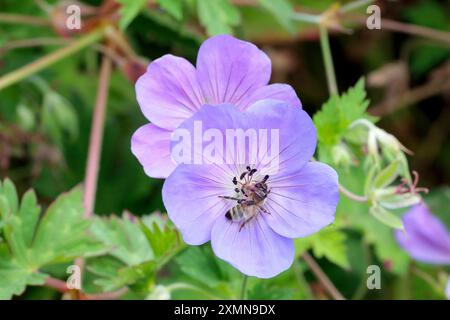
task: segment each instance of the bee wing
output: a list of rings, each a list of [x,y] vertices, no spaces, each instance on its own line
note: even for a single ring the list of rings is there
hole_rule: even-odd
[[[245,220],[247,220],[253,217],[258,213],[258,210],[257,206],[252,205],[250,206],[243,207],[243,211]]]

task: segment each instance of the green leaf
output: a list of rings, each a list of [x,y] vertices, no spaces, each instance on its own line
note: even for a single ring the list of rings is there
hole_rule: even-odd
[[[155,214],[141,218],[140,222],[140,226],[152,249],[156,259],[162,258],[169,257],[178,250],[181,245],[181,241],[178,233],[175,229],[171,227],[166,223],[162,221],[159,215]]]
[[[399,166],[400,162],[397,160],[391,163],[385,168],[378,173],[374,180],[374,186],[376,189],[380,189],[385,187],[391,184],[397,177],[399,173]]]
[[[141,230],[139,224],[131,220],[130,216],[125,216],[121,219],[114,216],[110,218],[97,218],[91,229],[94,236],[110,249],[110,254],[130,266],[139,264],[154,258],[154,255],[150,246],[145,236]]]
[[[226,0],[222,0],[202,1],[197,0],[197,11],[199,19],[202,25],[206,28],[208,35],[227,34],[232,34],[232,27],[238,25],[240,22],[240,14],[238,10]]]
[[[45,132],[57,143],[61,145],[65,133],[68,137],[73,140],[78,136],[78,118],[74,110],[74,108],[68,100],[59,94],[53,91],[49,91],[44,94],[44,99],[42,109],[42,126]]]
[[[374,119],[366,114],[366,110],[370,102],[366,98],[366,93],[364,87],[364,78],[361,78],[356,84],[356,85],[340,96],[336,95],[332,96],[323,106],[321,110],[315,114],[313,119],[316,127],[319,142],[323,147],[330,148],[340,142],[347,130],[350,124],[357,119],[364,118],[372,120]]]
[[[84,209],[82,203],[82,192],[80,188],[75,188],[69,192],[60,195],[50,206],[39,223],[33,243],[31,252],[33,261],[35,265],[39,266],[51,263],[70,261],[76,257],[85,256],[102,251],[104,247],[86,234],[91,224],[90,220],[84,219],[83,215]]]
[[[298,254],[299,254],[311,249],[316,257],[320,258],[325,257],[330,261],[347,270],[350,266],[346,250],[347,250],[345,242],[347,237],[343,231],[333,228],[328,228],[305,238],[299,238],[295,240],[295,246]]]
[[[183,17],[183,10],[182,0],[157,0],[157,2],[161,8],[165,10],[171,15],[178,20],[181,20]]]
[[[119,27],[123,30],[125,30],[132,21],[137,17],[140,12],[140,11],[144,9],[147,2],[146,0],[118,0],[118,2],[123,6],[120,10],[120,16]]]
[[[375,205],[371,207],[370,212],[372,215],[384,224],[390,227],[397,229],[404,229],[402,219],[393,213],[377,205]]]
[[[127,213],[121,218],[116,217],[106,218],[97,218],[90,231],[109,249],[107,256],[98,257],[88,260],[87,269],[97,276],[95,283],[105,291],[114,290],[126,286],[132,287],[134,291],[141,292],[148,294],[152,288],[156,271],[160,269],[183,247],[177,231],[168,222],[163,216],[155,213],[139,219]]]
[[[11,214],[15,214],[17,212],[19,205],[18,197],[16,189],[14,185],[11,180],[7,179],[6,178],[1,187],[0,192],[5,196],[7,201],[9,205],[10,212]]]
[[[9,298],[14,294],[21,294],[27,285],[43,284],[45,276],[39,272],[41,268],[55,264],[71,261],[75,258],[97,253],[105,248],[92,239],[87,233],[91,221],[83,218],[82,194],[80,189],[76,188],[69,192],[61,195],[50,206],[39,222],[40,209],[33,191],[27,191],[21,199],[20,207],[14,185],[7,179],[0,187],[0,207],[5,243],[0,244],[0,289],[0,297]]]
[[[6,245],[0,245],[0,300],[10,299],[14,295],[19,295],[23,293],[27,285],[39,285],[43,284],[46,277],[46,275],[29,270],[20,265],[10,254]]]
[[[208,245],[198,247],[189,247],[180,254],[175,260],[182,272],[198,282],[210,288],[216,288],[228,283],[232,279],[238,279],[239,272],[228,264],[216,258],[211,249]]]
[[[293,19],[292,21],[293,8],[292,4],[287,0],[276,0],[278,1],[270,0],[259,0],[260,5],[273,14],[277,21],[289,31],[293,31]]]
[[[261,282],[263,281],[257,283],[254,287],[249,290],[247,295],[247,299],[252,300],[285,300],[292,299],[293,294],[293,290],[287,288],[276,286],[271,285],[267,282]]]

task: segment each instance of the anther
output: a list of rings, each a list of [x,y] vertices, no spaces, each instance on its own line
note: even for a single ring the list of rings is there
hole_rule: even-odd
[[[239,193],[240,189],[239,188],[235,188],[234,191],[237,193]]]
[[[237,185],[237,181],[236,176],[235,178],[234,176],[232,181],[234,185]]]
[[[240,176],[240,180],[242,180],[248,172],[243,172]]]

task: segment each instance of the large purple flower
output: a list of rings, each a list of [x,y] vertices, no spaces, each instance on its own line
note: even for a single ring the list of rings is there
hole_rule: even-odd
[[[450,234],[441,221],[430,212],[425,204],[422,203],[411,208],[405,215],[403,219],[405,231],[396,231],[396,237],[401,247],[409,253],[411,257],[419,261],[432,264],[450,264]]]
[[[210,241],[216,255],[231,264],[245,274],[265,278],[272,277],[290,267],[294,257],[293,238],[310,235],[333,222],[335,210],[339,199],[337,174],[330,166],[317,162],[309,162],[316,148],[316,132],[311,119],[304,111],[277,100],[261,100],[241,112],[229,105],[204,106],[193,116],[181,124],[178,130],[194,133],[200,122],[204,133],[211,129],[219,146],[224,146],[223,151],[205,152],[213,139],[206,139],[202,144],[203,152],[193,154],[201,157],[202,164],[180,164],[166,180],[163,189],[163,200],[170,218],[180,230],[184,239],[188,244],[197,245]],[[231,143],[225,136],[237,129],[264,132],[277,132],[278,140],[259,139],[255,149],[249,144]],[[243,209],[248,215],[246,219],[242,219]],[[267,153],[269,161],[261,161]]]
[[[196,68],[186,60],[172,55],[166,55],[156,60],[149,65],[146,73],[140,77],[136,84],[137,99],[143,113],[151,123],[143,126],[136,131],[132,138],[132,151],[144,168],[148,176],[159,178],[166,178],[177,165],[170,157],[170,135],[182,122],[190,117],[204,105],[216,105],[226,103],[230,104],[241,110],[245,110],[253,103],[261,99],[276,99],[284,101],[295,107],[301,107],[301,103],[291,86],[284,84],[274,84],[268,85],[271,73],[271,63],[267,55],[252,44],[232,37],[228,35],[219,35],[206,40],[200,48],[197,59]]]

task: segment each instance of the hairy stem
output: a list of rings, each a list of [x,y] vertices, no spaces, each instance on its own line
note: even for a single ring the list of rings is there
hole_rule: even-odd
[[[314,259],[309,253],[305,252],[302,256],[306,263],[310,269],[314,274],[324,288],[330,295],[333,299],[338,300],[345,300],[344,296],[341,294],[328,277],[323,271]]]
[[[59,292],[61,293],[65,293],[70,291],[70,289],[68,289],[65,281],[56,278],[50,277],[49,277],[45,279],[44,287],[45,286],[54,289]]]
[[[345,186],[339,185],[339,188],[340,192],[349,198],[355,201],[360,202],[367,202],[368,200],[369,199],[365,196],[363,196],[357,195],[353,193],[344,187]]]
[[[23,67],[11,72],[0,78],[0,90],[5,88],[32,75],[61,60],[77,52],[102,38],[104,34],[105,28],[99,28],[91,33],[78,39],[70,44],[47,55]]]
[[[333,62],[329,42],[328,32],[325,26],[319,25],[320,35],[320,41],[322,54],[325,68],[328,87],[330,95],[333,95],[338,93],[337,87],[336,78]]]
[[[108,90],[111,70],[111,59],[104,54],[102,62],[96,100],[92,122],[86,170],[84,192],[84,217],[87,218],[91,217],[94,209],[99,168],[100,156],[101,151],[104,125],[105,113],[108,94]]]
[[[109,83],[112,64],[110,58],[106,55],[104,55],[102,61],[95,105],[91,129],[89,146],[85,176],[84,195],[83,203],[84,205],[84,217],[89,218],[92,216],[95,205],[95,198],[98,178],[99,166],[102,143],[105,115]],[[78,258],[75,263],[82,269],[84,266],[84,258]]]

